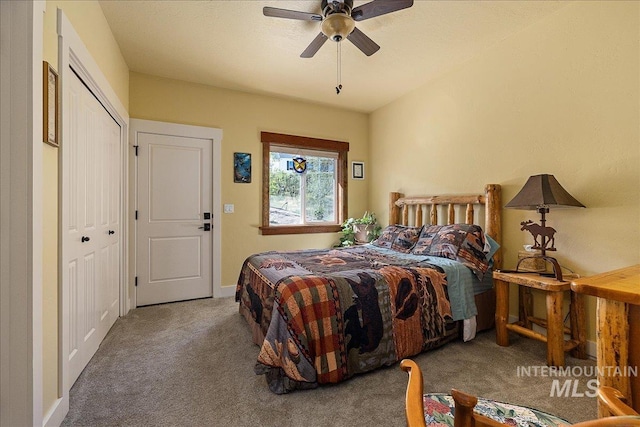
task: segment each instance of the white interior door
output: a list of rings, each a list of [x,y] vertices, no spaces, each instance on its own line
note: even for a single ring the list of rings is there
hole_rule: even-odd
[[[66,262],[68,286],[69,328],[68,338],[69,384],[73,384],[95,352],[119,315],[120,241],[120,127],[82,82],[74,73],[69,73],[69,85],[68,100],[70,108],[69,127],[69,137],[64,143],[63,150],[68,171],[63,182],[69,196],[64,199],[68,214],[62,228],[68,255]]]
[[[137,147],[137,201],[136,240],[136,306],[213,296],[212,264],[214,223],[213,201],[213,138],[192,136],[188,126],[168,124],[152,131],[144,130],[144,121],[131,121],[133,139]]]

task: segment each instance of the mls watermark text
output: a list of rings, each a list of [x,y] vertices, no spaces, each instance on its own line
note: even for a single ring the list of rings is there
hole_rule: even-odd
[[[596,397],[598,386],[598,381],[596,377],[638,377],[638,366],[567,366],[563,367],[547,366],[518,366],[516,373],[518,377],[539,377],[552,378],[550,393],[550,397]]]

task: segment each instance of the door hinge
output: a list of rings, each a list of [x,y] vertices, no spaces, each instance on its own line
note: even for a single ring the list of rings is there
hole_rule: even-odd
[[[134,281],[134,286],[137,287],[138,285],[138,278],[136,275]]]
[[[135,150],[135,156],[138,156],[138,153],[139,145],[135,145],[133,146]]]
[[[135,210],[135,218],[133,219],[138,220],[138,210]]]

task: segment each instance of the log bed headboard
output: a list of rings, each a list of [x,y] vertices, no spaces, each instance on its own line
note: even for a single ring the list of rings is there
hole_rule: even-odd
[[[425,224],[425,212],[429,212],[427,224],[432,225],[438,225],[438,206],[447,206],[447,224],[453,224],[457,222],[482,225],[476,220],[475,215],[474,205],[483,205],[485,215],[483,229],[485,233],[494,239],[498,244],[502,245],[501,238],[501,188],[499,184],[486,184],[485,189],[485,194],[440,195],[434,196],[423,196],[405,197],[402,193],[390,192],[389,213],[389,224],[409,225],[409,218],[413,219],[414,225],[419,227]],[[500,248],[494,256],[494,268],[500,268],[502,264],[502,252]],[[456,212],[463,209],[465,213],[464,221],[456,221]],[[457,210],[456,206],[463,206]]]

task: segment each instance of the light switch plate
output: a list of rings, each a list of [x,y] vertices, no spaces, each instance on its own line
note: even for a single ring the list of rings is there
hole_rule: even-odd
[[[234,213],[234,204],[224,204],[223,211],[225,213]]]

